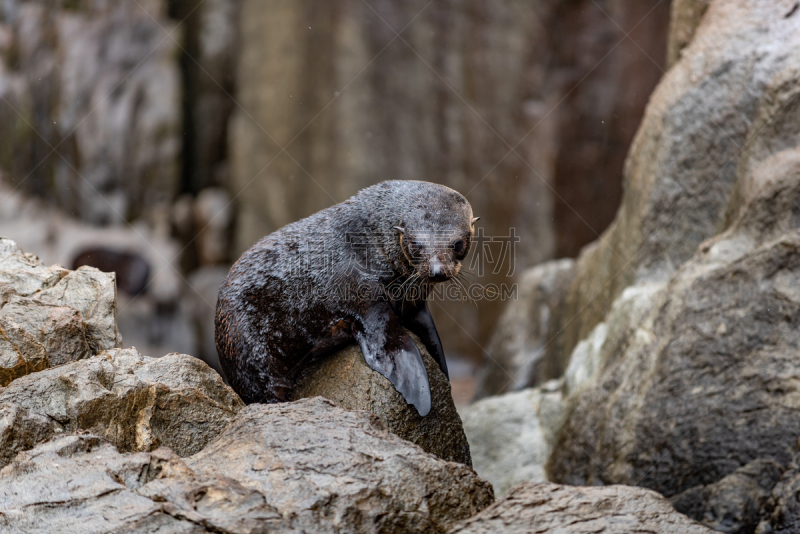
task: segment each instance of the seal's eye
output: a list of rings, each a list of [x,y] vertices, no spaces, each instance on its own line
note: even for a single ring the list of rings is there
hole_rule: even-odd
[[[453,245],[453,249],[456,255],[460,255],[464,253],[465,249],[465,243],[463,240],[459,239],[460,240],[455,241]]]

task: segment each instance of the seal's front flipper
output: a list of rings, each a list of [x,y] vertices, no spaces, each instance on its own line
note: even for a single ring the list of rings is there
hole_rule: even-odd
[[[374,370],[386,377],[409,404],[413,404],[421,416],[427,416],[431,408],[431,395],[428,377],[421,355],[408,334],[404,331],[391,308],[385,303],[377,303],[364,312],[361,322],[356,328],[355,336],[360,345],[366,362]]]
[[[439,365],[440,369],[449,380],[449,374],[442,345],[432,317],[425,300],[420,307],[409,310],[400,317],[401,323],[418,336],[427,349],[430,354]]]

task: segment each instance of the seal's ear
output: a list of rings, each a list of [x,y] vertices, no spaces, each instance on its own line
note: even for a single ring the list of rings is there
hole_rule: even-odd
[[[431,396],[429,380],[425,366],[418,349],[386,303],[379,303],[369,308],[362,319],[362,324],[357,326],[355,336],[361,348],[366,362],[372,369],[386,377],[409,404],[413,404],[421,417],[425,417],[431,410]]]

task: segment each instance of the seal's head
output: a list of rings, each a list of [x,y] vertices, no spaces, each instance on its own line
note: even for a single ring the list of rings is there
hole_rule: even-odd
[[[473,216],[472,208],[464,196],[457,192],[444,186],[423,182],[405,182],[413,185],[414,194],[406,204],[406,208],[398,225],[394,227],[406,265],[412,268],[421,280],[430,283],[446,281],[456,276],[460,271],[462,262],[470,250],[475,223],[479,218]]]

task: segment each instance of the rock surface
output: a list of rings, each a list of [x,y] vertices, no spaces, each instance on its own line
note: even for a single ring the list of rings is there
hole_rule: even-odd
[[[545,483],[525,483],[514,488],[508,496],[449,531],[452,534],[526,534],[555,532],[566,534],[594,534],[598,533],[633,534],[648,532],[663,534],[712,534],[711,530],[676,512],[664,498],[654,492],[640,488],[623,486],[595,487],[574,487]]]
[[[497,395],[560,376],[559,369],[546,369],[547,359],[542,358],[552,340],[548,338],[549,327],[563,287],[569,282],[575,262],[570,258],[542,263],[528,270],[521,276],[516,300],[509,302],[498,323],[489,346],[489,356],[484,363],[477,379],[475,398],[479,399],[491,395]]]
[[[326,399],[313,398],[290,403],[270,405],[250,405],[241,412],[234,423],[202,451],[186,460],[186,464],[200,475],[211,477],[231,477],[264,494],[268,503],[275,507],[298,528],[313,532],[442,532],[453,523],[475,514],[493,501],[492,487],[467,466],[441,460],[389,432],[374,414],[342,410]]]
[[[761,507],[777,477],[794,456],[800,428],[797,361],[800,356],[800,269],[800,128],[800,13],[794,1],[773,0],[766,2],[711,1],[701,18],[703,2],[681,2],[683,8],[695,10],[699,18],[684,17],[686,28],[672,28],[691,39],[653,95],[627,161],[623,202],[613,225],[577,259],[565,286],[555,292],[531,297],[527,310],[552,310],[542,359],[547,367],[563,370],[566,413],[546,468],[552,481],[578,485],[629,484],[656,490],[708,525],[727,532],[751,532],[766,513]],[[539,315],[529,311],[529,328],[538,329]],[[781,525],[778,515],[763,521]]]
[[[713,1],[681,59],[654,96],[651,112],[661,116],[668,131],[651,130],[648,118],[632,151],[628,168],[650,167],[650,153],[665,156],[655,175],[664,179],[639,183],[631,198],[653,190],[662,199],[645,209],[646,203],[622,204],[617,231],[627,225],[629,236],[648,237],[630,226],[638,220],[643,227],[670,214],[672,221],[641,244],[638,288],[667,274],[666,285],[643,295],[638,313],[603,317],[609,334],[598,350],[596,372],[569,399],[568,415],[548,464],[548,474],[556,481],[577,484],[619,483],[641,485],[661,492],[713,528],[750,531],[760,517],[759,502],[770,489],[770,479],[792,459],[800,429],[796,394],[800,297],[796,289],[800,275],[800,236],[797,201],[800,196],[800,104],[800,53],[782,51],[787,39],[800,44],[800,17],[789,14],[792,3],[742,4]],[[730,136],[715,147],[672,145],[673,127],[691,125],[699,131],[724,128]],[[748,64],[749,103],[720,97],[731,87],[722,80],[745,75],[739,68]],[[711,95],[726,105],[702,117],[678,104]],[[668,205],[664,204],[665,191],[675,179],[686,180]],[[674,173],[675,154],[701,162]],[[576,278],[581,278],[580,269],[598,270],[598,262],[587,258],[578,261]],[[684,260],[690,241],[704,235],[709,238]],[[747,471],[748,464],[774,466],[759,469],[760,480]],[[672,256],[672,266],[666,265],[659,249]],[[644,219],[630,218],[635,209]],[[748,141],[742,149],[736,138]],[[684,121],[693,113],[695,122]]]
[[[35,532],[126,533],[249,533],[256,532],[297,533],[276,509],[267,504],[263,495],[227,477],[213,478],[197,476],[169,448],[161,448],[149,453],[121,454],[112,445],[97,437],[87,434],[60,437],[19,455],[13,463],[0,470],[0,527],[10,534]]]
[[[763,505],[761,512],[763,519],[755,530],[756,534],[788,534],[800,531],[800,501],[797,497],[800,493],[800,456],[796,455],[779,481],[774,487],[768,499]]]
[[[140,355],[135,349],[114,349],[89,359],[46,370],[17,379],[5,388],[0,388],[0,405],[10,403],[25,410],[16,419],[23,417],[22,423],[9,424],[0,434],[4,440],[24,448],[31,440],[23,437],[31,432],[91,432],[110,441],[122,451],[149,451],[163,445],[169,447],[183,457],[200,450],[228,424],[244,404],[218,375],[199,360],[188,355],[172,354],[157,359]],[[39,415],[54,423],[50,430],[41,424]],[[23,418],[36,418],[31,427]],[[8,450],[3,456],[12,457]]]
[[[408,404],[402,396],[387,379],[367,365],[358,345],[351,345],[334,354],[319,360],[307,369],[293,390],[293,399],[299,399],[320,396],[327,398],[346,410],[364,410],[374,413],[388,427],[389,431],[420,446],[424,450],[445,460],[459,462],[472,467],[470,448],[452,398],[450,385],[438,366],[418,339],[412,334],[425,363],[431,387],[432,407],[429,416],[421,417],[413,406]]]
[[[57,265],[46,268],[35,256],[25,253],[11,240],[0,237],[0,386],[8,385],[12,380],[32,372],[86,358],[121,345],[121,338],[116,325],[116,299],[115,276],[89,267],[71,271]]]
[[[281,405],[255,405],[247,407],[225,431],[202,452],[182,460],[168,448],[123,455],[111,444],[91,434],[62,436],[20,454],[0,472],[0,525],[6,532],[59,531],[67,521],[82,533],[107,532],[188,532],[195,533],[308,532],[439,532],[487,507],[493,500],[491,486],[463,465],[440,460],[392,434],[371,413],[343,411],[322,398]]]
[[[784,470],[782,466],[771,460],[759,460],[753,461],[713,484],[691,488],[670,499],[676,510],[710,527],[716,531],[731,534],[744,534],[754,532],[766,502]]]
[[[767,226],[747,227],[748,208],[732,230],[707,243],[693,260],[687,263],[665,287],[651,296],[651,311],[627,324],[630,334],[608,348],[603,369],[570,399],[567,421],[560,434],[548,467],[553,479],[574,484],[621,483],[644,485],[670,497],[695,486],[717,482],[743,465],[760,458],[785,465],[792,457],[800,427],[794,383],[798,380],[794,363],[800,355],[800,298],[795,287],[800,276],[800,231],[792,231],[770,238]],[[760,190],[761,201],[779,198],[788,193],[779,186]],[[800,192],[800,183],[794,183],[791,197]]]
[[[797,116],[796,91],[800,59],[795,51],[800,37],[800,20],[791,0],[773,0],[755,3],[711,2],[698,26],[673,27],[673,32],[684,31],[694,37],[683,50],[681,58],[665,76],[653,94],[629,154],[624,173],[624,196],[616,219],[596,242],[586,247],[577,260],[571,280],[556,298],[547,338],[552,340],[542,357],[554,368],[566,368],[573,350],[603,320],[616,300],[628,286],[646,283],[665,283],[697,250],[700,244],[727,229],[735,219],[741,194],[769,179],[763,166],[757,176],[756,168],[774,155],[797,146],[796,120]],[[774,213],[771,208],[763,205],[763,213]]]
[[[484,399],[460,410],[472,454],[473,465],[477,473],[491,483],[498,497],[506,495],[513,486],[526,481],[542,482],[547,480],[544,467],[551,452],[556,433],[562,422],[563,407],[560,381],[552,381],[539,388],[533,388]]]

